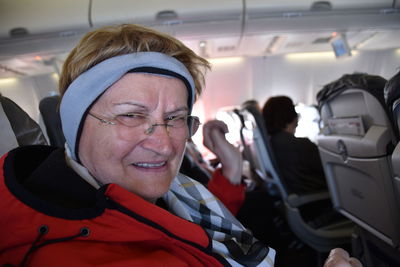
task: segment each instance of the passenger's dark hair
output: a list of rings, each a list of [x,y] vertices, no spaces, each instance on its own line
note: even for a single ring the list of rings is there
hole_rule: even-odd
[[[261,109],[258,101],[254,99],[249,99],[242,103],[242,107],[245,107],[252,106],[256,108],[260,111],[261,111]]]
[[[345,74],[338,79],[325,85],[317,94],[317,99],[319,110],[327,100],[330,99],[339,94],[344,90],[353,88],[366,90],[370,93],[374,95],[384,106],[383,89],[387,81],[383,77],[376,75],[372,75],[365,73],[355,73],[351,74]]]
[[[288,124],[294,121],[298,116],[295,109],[293,102],[289,97],[285,96],[277,96],[273,97],[270,97],[266,102],[263,107],[262,112],[266,127],[269,134],[273,134],[284,130]]]

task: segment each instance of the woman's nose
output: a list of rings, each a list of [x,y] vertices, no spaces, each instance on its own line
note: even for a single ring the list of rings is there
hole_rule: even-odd
[[[146,139],[143,142],[143,147],[147,149],[151,150],[159,154],[166,155],[168,155],[172,153],[173,149],[173,145],[172,138],[171,138],[166,125],[162,124],[154,124],[148,129],[147,129],[145,134],[147,135]]]

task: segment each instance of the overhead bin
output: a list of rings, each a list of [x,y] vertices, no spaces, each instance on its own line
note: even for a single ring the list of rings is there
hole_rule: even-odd
[[[66,1],[46,0],[0,0],[0,38],[6,38],[12,35],[19,36],[17,35],[38,34],[56,32],[67,30],[89,28],[88,15],[89,0],[70,0]]]
[[[143,1],[121,0],[94,0],[92,5],[91,20],[94,27],[113,24],[124,23],[135,23],[153,27],[176,36],[186,36],[184,37],[219,34],[239,34],[241,28],[242,4],[242,0],[221,0],[217,1],[213,0],[192,1],[184,0],[151,0]]]
[[[301,31],[336,30],[342,31],[351,30],[395,27],[399,27],[400,11],[393,8],[393,0],[332,0],[328,1],[298,0],[280,0],[275,1],[253,0],[246,0],[246,20],[246,34],[257,34],[263,32]]]
[[[249,13],[274,12],[285,12],[308,11],[315,10],[313,11],[331,10],[336,11],[334,10],[369,9],[376,9],[391,8],[395,0],[331,0],[327,1],[309,0],[268,0],[270,1],[262,0],[246,0],[246,7]]]
[[[327,1],[332,4],[332,10],[336,10],[363,9],[383,9],[392,8],[392,6],[395,1],[396,0],[350,0],[352,1],[346,0],[330,0],[332,1]],[[318,1],[313,1],[316,2]]]

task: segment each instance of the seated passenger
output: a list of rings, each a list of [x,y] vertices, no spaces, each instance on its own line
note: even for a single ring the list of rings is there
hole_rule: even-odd
[[[243,203],[245,198],[245,192],[246,188],[242,181],[242,156],[239,150],[226,140],[225,135],[229,130],[224,122],[216,120],[209,120],[203,126],[203,143],[217,158],[213,160],[217,164],[217,168],[213,167],[210,162],[204,159],[195,143],[191,139],[187,142],[185,154],[180,168],[180,172],[192,178],[206,186],[229,210],[232,214],[236,215]]]
[[[200,93],[208,63],[173,37],[136,25],[122,25],[98,29],[88,33],[72,51],[65,61],[60,79],[60,89],[62,96],[60,111],[63,132],[66,139],[66,149],[46,146],[21,147],[11,151],[1,159],[2,178],[0,182],[1,203],[0,234],[0,264],[10,266],[80,266],[86,265],[126,266],[273,266],[275,251],[258,242],[207,189],[197,182],[178,173],[187,140],[195,133],[199,124],[198,118],[191,116],[194,101]]]
[[[294,104],[290,98],[286,96],[276,96],[268,99],[263,108],[262,112],[267,130],[271,137],[271,143],[278,166],[290,193],[296,193],[300,194],[311,193],[327,190],[326,180],[317,146],[307,138],[298,138],[294,136],[298,121],[298,115],[295,110]]]
[[[226,140],[225,135],[228,131],[227,125],[221,121],[216,120],[212,120],[205,123],[203,127],[203,142],[206,147],[216,155],[220,165],[220,167],[214,171],[210,180],[207,185],[208,189],[221,200],[228,209],[235,215],[237,214],[245,199],[245,186],[242,182],[242,176],[243,160],[240,151]]]

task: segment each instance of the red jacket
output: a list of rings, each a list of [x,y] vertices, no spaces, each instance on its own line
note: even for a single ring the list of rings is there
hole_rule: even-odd
[[[233,215],[236,215],[243,204],[245,199],[245,184],[234,185],[230,183],[228,179],[223,176],[221,169],[217,169],[214,173],[207,186],[208,190],[214,194],[228,209]]]
[[[114,184],[103,186],[96,194],[97,199],[95,205],[88,207],[74,208],[62,207],[44,200],[47,196],[40,198],[30,192],[24,186],[26,173],[30,166],[26,169],[16,163],[15,153],[11,153],[2,157],[0,164],[0,193],[1,197],[0,208],[0,265],[8,263],[16,266],[21,264],[26,256],[25,266],[32,266],[136,266],[222,266],[228,264],[225,260],[211,251],[211,242],[205,231],[199,226],[174,215],[156,205],[147,202],[124,189]],[[49,169],[53,166],[43,166]],[[40,160],[31,158],[31,161]],[[79,193],[81,188],[76,188]]]

